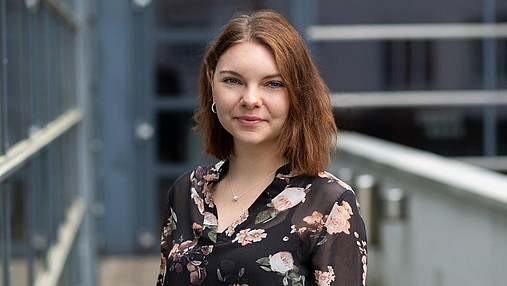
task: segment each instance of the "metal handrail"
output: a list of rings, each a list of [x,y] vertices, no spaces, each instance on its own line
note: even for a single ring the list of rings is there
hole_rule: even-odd
[[[76,239],[81,225],[84,219],[86,208],[86,204],[84,199],[78,197],[72,204],[67,213],[65,222],[59,227],[57,243],[50,248],[47,255],[48,265],[46,269],[45,269],[37,275],[34,285],[36,286],[53,285],[58,285],[59,278],[64,270],[66,263]]]
[[[358,25],[322,25],[312,26],[307,29],[307,36],[308,40],[316,42],[355,41],[392,40],[444,40],[473,39],[484,39],[507,38],[507,23],[484,24],[482,23],[446,23],[442,24],[380,24]]]
[[[405,91],[383,92],[367,92],[335,93],[331,94],[331,103],[334,108],[411,108],[434,107],[457,106],[503,106],[507,105],[507,90],[495,90],[491,91],[481,90],[462,90],[440,91]]]
[[[72,11],[65,6],[61,1],[49,0],[40,0],[40,2],[49,8],[59,19],[73,30],[77,29],[77,18]]]
[[[0,182],[4,181],[8,176],[25,165],[28,160],[39,152],[45,147],[76,125],[82,120],[83,116],[81,109],[71,109],[63,114],[53,121],[49,123],[42,129],[34,133],[28,138],[17,143],[7,150],[6,154],[0,157]]]
[[[354,156],[355,160],[361,161],[364,166],[382,166],[381,171],[386,172],[394,172],[406,178],[410,176],[420,178],[437,183],[442,186],[447,186],[447,189],[457,196],[471,197],[503,209],[507,209],[507,176],[474,166],[427,152],[414,149],[353,132],[342,132],[339,139],[339,153]]]

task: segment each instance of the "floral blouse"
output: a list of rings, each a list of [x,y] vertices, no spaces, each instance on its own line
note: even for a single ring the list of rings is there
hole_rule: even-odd
[[[348,286],[365,285],[367,265],[366,235],[364,224],[360,216],[354,193],[350,187],[329,173],[323,172],[317,177],[292,174],[288,166],[279,168],[273,181],[243,215],[223,232],[217,233],[217,211],[211,196],[212,187],[228,169],[228,161],[220,161],[215,165],[201,167],[180,177],[168,192],[166,206],[167,215],[164,221],[161,243],[161,263],[157,286],[170,285],[232,285],[236,286],[271,285],[344,285]]]

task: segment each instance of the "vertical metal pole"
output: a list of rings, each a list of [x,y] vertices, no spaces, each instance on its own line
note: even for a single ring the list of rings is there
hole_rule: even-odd
[[[26,255],[27,261],[27,275],[28,285],[33,285],[34,281],[34,249],[32,245],[32,241],[34,234],[34,229],[33,218],[32,214],[34,213],[34,189],[35,187],[33,182],[34,174],[34,161],[29,161],[26,172],[24,172],[24,177],[28,187],[24,195],[24,200],[25,204],[24,208],[25,216],[26,234],[25,243],[27,251]]]
[[[35,129],[39,127],[39,111],[38,107],[39,105],[38,98],[40,94],[38,92],[37,71],[38,63],[36,55],[37,49],[36,51],[37,46],[36,39],[37,34],[34,31],[34,22],[35,12],[29,8],[27,18],[28,40],[28,56],[29,84],[28,88],[29,92],[30,106],[30,133],[32,133]]]
[[[0,0],[0,35],[1,49],[0,53],[1,59],[1,75],[0,108],[0,155],[5,153],[8,147],[7,110],[7,73],[8,66],[7,47],[7,40],[6,36],[7,32],[6,0]]]
[[[47,113],[46,111],[47,118],[45,118],[45,124],[51,122],[54,118],[54,110],[50,107],[54,105],[53,104],[54,98],[52,95],[53,90],[51,82],[53,78],[52,76],[51,69],[52,58],[51,57],[51,43],[50,30],[49,15],[49,11],[41,10],[43,14],[44,24],[44,36],[45,58],[46,58],[45,63],[45,70],[46,92],[46,105]]]
[[[11,244],[10,205],[10,192],[8,184],[3,181],[0,185],[0,206],[1,216],[0,218],[2,226],[2,266],[3,264],[2,271],[3,273],[2,286],[10,286],[10,282],[11,256]]]
[[[493,156],[497,155],[497,110],[496,106],[488,106],[483,108],[483,156]],[[483,88],[486,90],[494,90],[496,87],[496,43],[496,39],[485,39],[482,44],[483,50]],[[483,22],[488,23],[496,23],[495,6],[495,0],[484,0],[483,7]]]
[[[304,39],[306,40],[307,38],[306,32],[308,28],[316,23],[317,19],[318,1],[299,0],[295,0],[291,2],[291,23]],[[310,51],[313,52],[314,48],[312,43],[306,43]]]
[[[36,189],[38,185],[35,180],[39,173],[36,169],[36,162],[37,158],[33,158],[28,165],[27,177],[29,184],[28,184],[26,216],[27,234],[27,249],[28,253],[27,257],[28,261],[28,285],[33,285],[35,277],[35,269],[34,264],[36,257],[36,250],[33,243],[36,232],[35,226],[36,214],[37,210],[36,205]],[[29,114],[30,128],[29,133],[32,133],[37,125],[38,116],[37,115],[37,110],[36,79],[37,75],[36,70],[37,63],[35,55],[35,49],[34,38],[36,35],[33,29],[33,21],[34,15],[33,10],[28,7],[27,10],[27,29],[28,35],[27,39],[28,43],[28,61],[29,83],[28,87],[29,93],[29,106],[30,110]]]

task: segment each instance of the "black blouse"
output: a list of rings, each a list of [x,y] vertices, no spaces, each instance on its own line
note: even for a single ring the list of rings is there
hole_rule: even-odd
[[[367,255],[365,226],[360,216],[354,193],[350,187],[329,173],[323,172],[317,177],[291,174],[287,165],[278,169],[274,180],[243,215],[222,233],[217,232],[217,211],[211,196],[213,186],[228,169],[228,161],[220,161],[215,165],[200,167],[181,176],[168,192],[166,206],[167,213],[164,223],[161,244],[161,266],[157,285],[240,285],[244,286],[265,285],[365,285]]]

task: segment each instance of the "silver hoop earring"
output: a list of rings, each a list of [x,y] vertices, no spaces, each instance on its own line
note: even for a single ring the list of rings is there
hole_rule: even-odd
[[[214,101],[211,106],[211,111],[216,114],[217,112],[216,108],[216,104]]]

